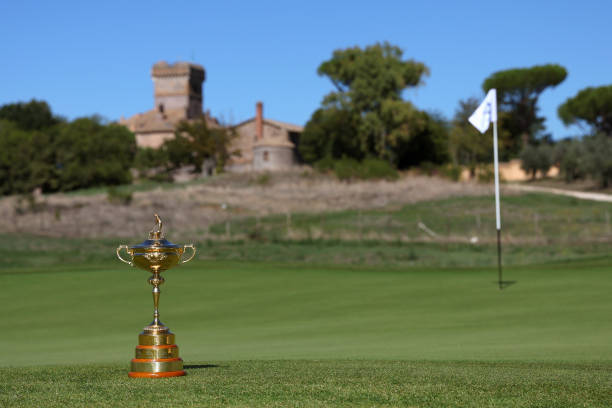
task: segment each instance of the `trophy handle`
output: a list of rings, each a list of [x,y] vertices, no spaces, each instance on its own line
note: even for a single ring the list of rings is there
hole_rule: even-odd
[[[127,264],[131,266],[133,266],[133,263],[122,258],[120,254],[120,252],[122,249],[128,250],[128,246],[126,245],[120,245],[119,247],[118,245],[116,252],[118,259]]]
[[[195,257],[196,250],[193,244],[187,244],[186,246],[185,244],[183,248],[184,252],[187,248],[191,248],[192,252],[191,256],[188,259],[184,260],[181,261],[182,264],[186,263],[193,259],[194,255]]]

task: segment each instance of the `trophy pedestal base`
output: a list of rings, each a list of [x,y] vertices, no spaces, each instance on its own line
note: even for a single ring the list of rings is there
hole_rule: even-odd
[[[180,376],[187,375],[183,368],[183,361],[179,356],[178,351],[178,347],[174,342],[176,336],[168,331],[160,333],[148,333],[144,332],[139,335],[139,343],[135,351],[135,358],[131,360],[131,369],[128,375],[133,378],[159,378]]]
[[[183,376],[187,373],[183,370],[180,371],[166,372],[153,373],[141,372],[130,372],[129,371],[128,376],[132,378],[161,378],[172,377]]]

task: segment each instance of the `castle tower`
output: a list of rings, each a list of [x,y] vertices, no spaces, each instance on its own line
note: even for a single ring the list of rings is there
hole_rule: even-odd
[[[163,114],[170,111],[177,111],[184,112],[185,118],[190,119],[202,115],[203,109],[203,98],[202,85],[205,79],[205,69],[200,65],[183,62],[178,62],[171,65],[164,61],[154,64],[151,74],[154,85],[154,96],[155,110]]]
[[[163,61],[153,65],[151,76],[154,83],[154,108],[126,119],[122,119],[120,123],[126,126],[135,134],[138,147],[145,147],[158,148],[167,140],[174,138],[175,129],[177,124],[184,120],[190,120],[203,116],[203,106],[202,85],[205,79],[205,70],[201,65],[184,62],[178,62],[171,65]],[[206,114],[205,119],[210,127],[219,127],[218,121]]]

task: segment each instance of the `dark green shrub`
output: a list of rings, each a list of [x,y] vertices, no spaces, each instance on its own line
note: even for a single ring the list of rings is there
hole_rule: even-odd
[[[335,108],[323,109],[322,108],[315,111],[310,119],[307,123],[300,138],[298,148],[301,155],[306,163],[315,163],[319,161],[334,158],[338,159],[344,156],[359,158],[363,157],[363,148],[357,136],[360,120],[360,116],[352,112],[342,109]]]
[[[395,164],[398,169],[407,169],[413,167],[418,167],[423,168],[423,165],[428,162],[434,165],[442,164],[447,162],[449,158],[449,132],[448,125],[444,119],[439,114],[423,112],[415,112],[415,117],[410,121],[402,126],[409,130],[406,132],[402,132],[402,136],[398,136],[396,144],[392,149]]]
[[[555,146],[553,159],[559,165],[560,171],[567,183],[585,177],[584,170],[582,163],[585,158],[585,153],[581,140],[566,139],[559,142]]]
[[[429,176],[430,176],[434,175],[437,171],[437,166],[433,163],[429,161],[423,161],[419,166],[420,171],[425,174]]]
[[[397,170],[388,162],[384,160],[373,158],[366,158],[361,164],[359,174],[359,178],[364,179],[379,179],[396,180],[399,176]]]
[[[521,167],[526,173],[531,174],[531,178],[535,179],[537,173],[539,170],[544,177],[547,174],[553,162],[553,150],[551,146],[542,144],[538,146],[532,145],[527,145],[523,150],[520,156],[521,161]]]
[[[360,162],[352,158],[345,157],[339,160],[335,160],[328,158],[322,159],[315,163],[315,168],[320,171],[333,171],[337,178],[341,180],[372,179],[381,179],[394,180],[399,177],[397,170],[387,161],[375,158],[368,158]]]
[[[129,191],[122,190],[115,187],[110,187],[107,192],[107,198],[109,202],[113,204],[124,205],[129,205],[132,200],[132,193]]]
[[[483,165],[477,169],[477,173],[478,181],[484,183],[489,183],[493,181],[494,179],[494,169],[492,165]]]
[[[31,181],[31,169],[30,165],[34,159],[35,152],[34,149],[32,133],[19,128],[13,123],[8,121],[0,120],[0,195],[4,195],[30,192],[33,188]]]
[[[72,190],[81,188],[110,185],[126,184],[131,182],[130,168],[132,167],[136,148],[135,137],[128,129],[121,125],[113,124],[104,125],[99,118],[93,117],[91,118],[81,118],[61,127],[55,144],[60,190]]]
[[[447,164],[449,165],[444,165],[439,168],[440,172],[441,175],[453,181],[459,181],[461,176],[462,169],[461,166],[451,165],[453,164]]]
[[[357,160],[350,158],[343,158],[334,162],[334,172],[337,178],[343,180],[348,180],[360,178],[360,164]]]
[[[134,160],[134,168],[139,172],[139,177],[154,180],[164,180],[171,179],[168,174],[167,166],[169,161],[168,157],[168,153],[166,149],[138,148]]]
[[[602,188],[608,188],[612,179],[612,140],[604,134],[585,137],[582,142],[584,147],[585,157],[581,164],[583,171],[597,181]]]
[[[269,173],[265,172],[265,173],[258,175],[255,180],[255,183],[260,186],[265,186],[269,185],[271,181],[271,177]]]
[[[317,171],[324,172],[333,171],[334,167],[335,160],[329,156],[327,156],[315,162],[313,166]]]

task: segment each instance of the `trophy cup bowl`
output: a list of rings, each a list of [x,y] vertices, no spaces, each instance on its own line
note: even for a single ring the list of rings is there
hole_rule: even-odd
[[[158,309],[160,293],[159,287],[165,280],[161,275],[161,273],[177,265],[189,262],[195,255],[195,247],[191,244],[181,246],[173,244],[165,239],[162,234],[162,223],[160,217],[155,213],[156,225],[149,234],[149,238],[140,244],[131,246],[121,244],[116,251],[117,257],[123,262],[131,266],[136,266],[152,273],[148,281],[153,287],[153,297],[154,307],[153,320],[139,335],[139,343],[136,349],[135,357],[131,362],[130,377],[153,378],[180,376],[185,375],[183,368],[183,361],[178,355],[178,348],[175,342],[175,336],[159,319],[159,313]],[[181,259],[187,249],[191,249],[191,256],[186,259]],[[124,259],[121,255],[122,249],[130,256],[130,260]]]

